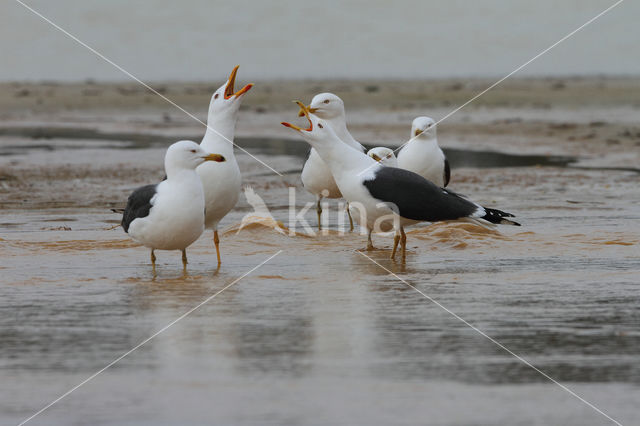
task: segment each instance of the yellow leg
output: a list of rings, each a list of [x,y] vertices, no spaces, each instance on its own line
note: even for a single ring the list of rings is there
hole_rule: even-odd
[[[152,269],[152,271],[155,279],[156,273],[156,257],[154,253],[154,249],[152,249],[151,251],[151,255]]]
[[[372,236],[372,230],[370,230],[369,229],[368,234],[367,251],[371,251],[375,249],[374,245],[373,247],[372,239],[371,234]]]
[[[186,253],[186,249],[183,249],[182,252],[182,258],[183,268],[186,269],[188,262]]]
[[[318,197],[317,202],[317,212],[318,226],[318,230],[321,230],[322,228],[321,220],[322,210],[321,203],[322,197]]]
[[[394,243],[392,252],[391,257],[392,260],[394,260],[398,244],[400,240],[400,236],[399,234],[395,234],[394,237]]]
[[[401,241],[400,239],[402,251],[402,261],[405,262],[406,258],[406,242],[407,238],[405,233],[403,227],[400,227],[401,237]]]
[[[214,230],[214,243],[216,250],[218,265],[219,268],[221,265],[221,260],[219,244],[219,240],[218,231],[216,230]]]
[[[354,228],[352,216],[351,216],[349,208],[349,203],[346,204],[346,209],[349,220],[350,226],[350,232],[353,232]],[[369,235],[369,242],[370,240],[370,233]]]

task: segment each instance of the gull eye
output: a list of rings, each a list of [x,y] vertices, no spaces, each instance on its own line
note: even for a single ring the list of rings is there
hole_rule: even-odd
[[[330,100],[327,99],[326,101],[325,99],[323,103],[328,104],[330,103]]]
[[[323,128],[322,124],[318,123],[318,127],[321,128]]]
[[[196,153],[196,151],[197,150],[193,149],[189,151],[192,153]]]
[[[214,96],[214,99],[216,99],[220,96],[219,95],[217,92]]]

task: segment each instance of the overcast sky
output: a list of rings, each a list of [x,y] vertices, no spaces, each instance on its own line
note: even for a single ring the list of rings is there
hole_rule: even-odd
[[[263,80],[301,78],[431,78],[505,75],[613,4],[616,0],[568,0],[396,1],[323,1],[319,2],[195,1],[158,0],[134,2],[122,0],[23,0],[35,9],[141,79],[149,81],[172,80],[217,80],[235,64],[242,64],[242,79]],[[126,76],[13,0],[0,2],[0,50],[2,57],[0,80],[128,80]],[[524,69],[519,75],[582,75],[609,74],[640,75],[640,1],[626,1]]]

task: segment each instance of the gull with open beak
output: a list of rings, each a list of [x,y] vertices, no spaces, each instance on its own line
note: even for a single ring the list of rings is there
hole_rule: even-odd
[[[342,195],[329,168],[319,155],[316,150],[312,147],[302,170],[301,178],[304,188],[316,196],[318,221],[318,228],[321,229],[321,217],[322,211],[321,204],[322,198],[341,198]],[[313,97],[311,104],[307,107],[307,111],[319,117],[332,127],[338,138],[347,145],[364,153],[364,147],[352,137],[347,128],[345,110],[343,101],[336,95],[329,93],[321,93]],[[351,230],[353,230],[353,221],[347,206]],[[303,116],[305,112],[301,110],[298,116]]]
[[[216,164],[206,163],[199,166],[196,170],[202,181],[204,192],[206,209],[205,228],[214,230],[214,244],[216,249],[218,268],[221,264],[218,230],[218,225],[220,221],[237,203],[241,189],[241,174],[234,153],[234,134],[239,110],[244,94],[250,90],[253,84],[248,84],[238,91],[234,92],[234,87],[236,76],[239,66],[236,66],[232,71],[226,83],[216,90],[212,96],[209,107],[206,132],[200,144],[202,148],[208,152],[219,152],[227,159],[224,163]]]
[[[193,141],[179,141],[169,147],[165,156],[165,165],[166,179],[159,183],[138,188],[129,196],[121,224],[125,231],[136,241],[151,249],[151,259],[154,270],[156,258],[153,250],[181,250],[184,269],[187,263],[186,248],[198,239],[204,230],[205,206],[203,186],[199,177],[196,173],[196,167],[206,162],[225,163],[225,157],[219,154],[209,153]]]
[[[284,122],[282,124],[299,132],[306,141],[314,148],[329,167],[339,189],[344,197],[360,213],[355,216],[360,224],[368,230],[369,243],[367,248],[371,248],[371,231],[387,232],[394,229],[396,233],[391,258],[394,259],[398,243],[401,243],[403,262],[406,257],[406,236],[403,227],[423,221],[432,222],[449,220],[466,219],[513,225],[520,225],[506,218],[514,215],[498,210],[484,207],[452,192],[439,187],[418,174],[399,168],[384,166],[362,152],[342,142],[328,123],[309,113],[309,109],[298,101],[298,105],[308,120],[309,125],[306,129]]]

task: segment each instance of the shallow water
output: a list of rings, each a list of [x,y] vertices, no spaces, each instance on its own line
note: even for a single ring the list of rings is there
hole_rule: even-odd
[[[176,140],[176,136],[171,136],[128,132],[106,133],[91,129],[67,127],[68,128],[20,126],[8,126],[0,129],[0,137],[12,137],[31,138],[30,143],[4,144],[0,145],[0,156],[26,155],[30,152],[45,152],[90,149],[147,149],[151,147],[164,147]],[[567,166],[576,163],[578,159],[567,156],[552,156],[502,153],[502,152],[445,148],[445,152],[449,161],[459,167],[491,168],[496,167]],[[309,146],[295,139],[259,137],[238,137],[234,142],[239,146],[257,155],[264,154],[271,156],[285,155],[307,158],[309,150]],[[367,150],[379,145],[364,142],[363,144]],[[199,135],[188,136],[181,135],[182,138],[197,140]],[[95,141],[88,145],[83,142],[88,140]]]
[[[0,300],[0,419],[3,424],[18,423],[282,249],[281,253],[33,420],[30,424],[447,424],[607,424],[607,419],[363,256],[366,237],[355,233],[340,234],[337,226],[341,213],[333,202],[329,205],[330,226],[325,235],[307,236],[299,223],[295,235],[283,235],[255,223],[238,231],[242,218],[252,210],[243,199],[223,223],[227,230],[222,237],[223,267],[217,270],[209,231],[189,249],[188,275],[183,275],[179,252],[159,252],[156,275],[151,270],[148,251],[131,242],[120,228],[110,229],[119,218],[102,205],[128,191],[124,164],[131,155],[155,165],[163,150],[155,145],[139,146],[136,151],[118,151],[119,143],[83,145],[52,140],[53,150],[36,140],[26,153],[4,145],[2,161],[41,166],[43,175],[72,192],[64,205],[51,203],[38,184],[20,195],[27,201],[8,201],[0,214],[0,268],[3,296]],[[638,173],[526,165],[504,168],[494,164],[454,164],[453,188],[484,203],[514,212],[523,226],[489,230],[467,223],[414,226],[408,233],[409,251],[406,264],[389,260],[391,236],[374,236],[375,251],[364,253],[625,425],[637,422],[640,393],[638,282],[640,274],[640,198]],[[288,185],[297,185],[297,176],[267,176],[245,155],[238,156],[246,180],[265,201],[274,217],[289,228]],[[271,163],[293,171],[303,155],[283,145],[263,151]],[[95,182],[67,176],[72,151],[76,169],[93,157],[101,170],[115,169],[120,173],[95,175]],[[313,198],[298,187],[296,193],[298,209]],[[315,226],[314,209],[305,216]],[[102,200],[94,193],[103,187]]]

